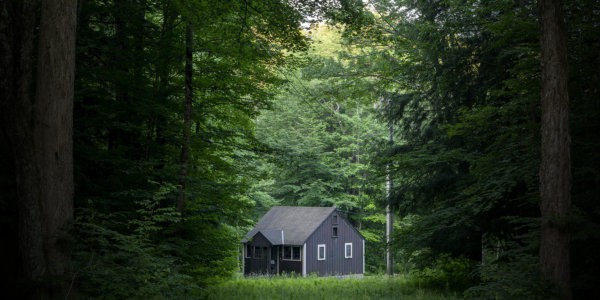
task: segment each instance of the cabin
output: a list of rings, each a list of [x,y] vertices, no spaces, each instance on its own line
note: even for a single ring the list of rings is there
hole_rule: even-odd
[[[257,275],[296,274],[304,276],[315,274],[319,276],[363,276],[365,266],[365,239],[345,218],[335,207],[303,207],[275,206],[270,209],[259,221],[253,229],[246,234],[242,241],[243,245],[243,267],[244,275]]]

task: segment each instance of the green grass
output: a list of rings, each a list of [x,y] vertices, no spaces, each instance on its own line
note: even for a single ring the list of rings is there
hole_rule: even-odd
[[[439,292],[430,291],[420,288],[402,276],[391,278],[380,276],[368,276],[363,278],[349,278],[341,279],[333,277],[322,278],[316,277],[301,278],[285,277],[277,277],[269,278],[265,277],[245,278],[234,279],[211,287],[206,290],[207,299],[303,299],[322,299],[326,300],[341,299],[459,299],[457,295],[446,295]]]

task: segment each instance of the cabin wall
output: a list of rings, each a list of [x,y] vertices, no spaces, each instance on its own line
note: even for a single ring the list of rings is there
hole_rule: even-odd
[[[307,275],[316,274],[320,276],[363,274],[363,238],[339,213],[335,212],[325,220],[309,238],[306,243],[306,261]],[[318,244],[326,244],[326,260],[318,260]],[[352,258],[345,258],[344,248],[346,243],[352,243]],[[333,227],[337,227],[337,238],[334,234]],[[335,223],[335,217],[337,214],[337,223]]]
[[[291,274],[302,275],[302,261],[281,260],[280,263],[280,274]]]
[[[271,266],[270,261],[276,259],[274,254],[272,254],[270,242],[260,233],[255,235],[253,239],[244,244],[244,275],[263,274],[269,274],[276,273],[276,266]],[[251,257],[247,257],[247,249],[246,245],[249,245],[253,247],[260,247],[262,253],[260,257],[256,257],[254,248]]]

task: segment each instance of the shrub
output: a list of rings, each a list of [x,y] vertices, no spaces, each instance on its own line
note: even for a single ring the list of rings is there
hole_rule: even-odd
[[[551,297],[547,294],[553,290],[542,281],[539,272],[539,266],[535,257],[530,255],[520,255],[509,261],[498,261],[481,266],[477,269],[481,279],[481,283],[467,290],[465,294],[469,297],[489,299],[546,299]]]
[[[476,263],[465,258],[452,258],[446,254],[436,258],[434,263],[430,266],[419,269],[412,270],[409,274],[410,280],[419,287],[444,291],[452,291],[456,292],[463,291],[475,284],[477,279],[474,272]]]

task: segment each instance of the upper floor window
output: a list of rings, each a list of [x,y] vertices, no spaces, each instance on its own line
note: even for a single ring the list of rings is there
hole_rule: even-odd
[[[345,243],[344,247],[345,251],[345,258],[352,258],[352,243]]]
[[[333,222],[331,223],[336,224],[338,223],[338,217],[339,216],[335,215],[333,217]]]
[[[332,235],[333,237],[337,237],[338,235],[338,228],[339,227],[335,226],[331,228],[333,229]]]

